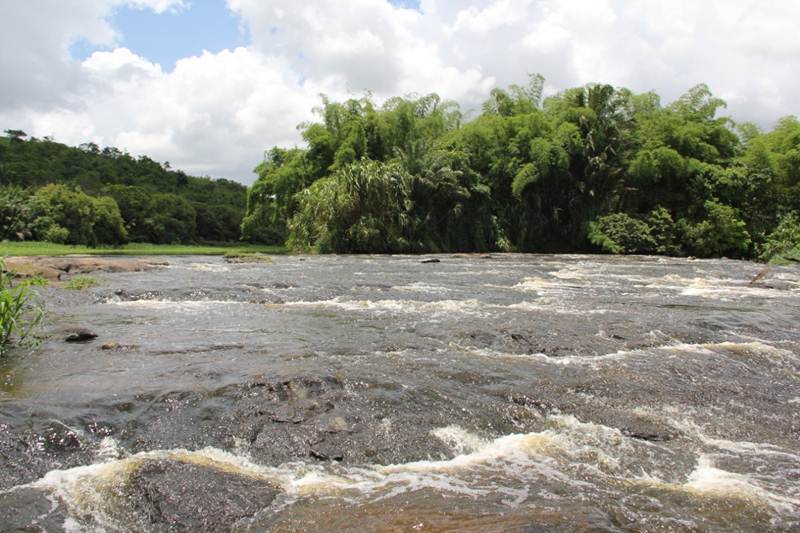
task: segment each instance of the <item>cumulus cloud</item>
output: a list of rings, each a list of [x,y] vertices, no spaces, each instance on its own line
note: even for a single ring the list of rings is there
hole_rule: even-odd
[[[253,41],[248,46],[185,58],[170,71],[117,45],[121,38],[108,20],[114,8],[123,4],[157,12],[188,8],[186,0],[84,0],[68,3],[52,0],[10,3],[0,24],[0,72],[0,127],[20,127],[38,136],[51,135],[70,144],[91,140],[170,162],[191,172],[248,181],[264,150],[274,144],[291,145],[300,142],[296,124],[308,119],[321,91],[338,98],[371,90],[379,100],[397,94],[434,92],[460,102],[465,110],[477,109],[492,87],[523,82],[530,71],[545,74],[550,91],[599,80],[641,91],[656,90],[669,102],[697,83],[707,82],[715,93],[728,100],[730,115],[769,127],[780,116],[798,112],[793,95],[800,90],[800,81],[791,67],[800,53],[800,40],[793,26],[800,17],[800,3],[790,0],[755,3],[748,0],[568,0],[421,0],[418,10],[399,7],[385,0],[304,0],[227,0],[228,7],[241,19]],[[70,58],[69,47],[77,38],[108,46],[111,51],[95,53],[81,63]]]

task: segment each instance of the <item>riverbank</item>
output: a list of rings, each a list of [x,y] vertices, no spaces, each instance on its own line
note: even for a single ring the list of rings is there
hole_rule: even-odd
[[[285,246],[269,245],[236,244],[224,245],[157,245],[146,243],[133,243],[118,247],[103,247],[93,248],[85,246],[68,245],[45,242],[1,242],[0,247],[0,257],[31,256],[62,256],[75,254],[127,256],[154,255],[160,256],[167,255],[218,255],[250,253],[284,254],[289,250]]]

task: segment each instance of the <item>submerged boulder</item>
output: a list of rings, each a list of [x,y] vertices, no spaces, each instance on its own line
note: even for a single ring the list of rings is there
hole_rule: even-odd
[[[148,460],[132,473],[124,489],[126,499],[136,524],[147,524],[156,530],[169,531],[228,531],[234,529],[237,522],[250,517],[270,506],[280,490],[269,482],[244,471],[240,472],[203,465],[173,460]]]

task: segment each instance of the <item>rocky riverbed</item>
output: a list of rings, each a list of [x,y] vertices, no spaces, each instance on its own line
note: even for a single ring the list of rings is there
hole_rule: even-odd
[[[508,255],[488,256],[364,256],[274,257],[272,262],[229,264],[221,258],[192,257],[120,262],[116,268],[90,267],[101,284],[85,291],[67,291],[55,284],[40,289],[48,307],[47,340],[34,351],[16,351],[0,364],[0,499],[2,529],[138,531],[166,530],[385,531],[595,531],[793,530],[800,527],[800,382],[800,272],[776,267],[752,282],[764,266],[729,260],[699,261],[645,257]],[[98,336],[67,344],[65,331],[86,329]]]

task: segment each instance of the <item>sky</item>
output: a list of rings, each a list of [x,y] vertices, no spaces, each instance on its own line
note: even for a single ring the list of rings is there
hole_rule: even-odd
[[[530,72],[545,75],[548,94],[592,82],[608,83],[640,92],[655,90],[667,104],[698,83],[707,83],[715,94],[729,102],[725,115],[770,129],[781,116],[800,114],[800,35],[795,26],[800,17],[800,1],[794,0],[257,0],[5,0],[0,25],[0,130],[15,129],[74,145],[89,141],[167,162],[189,173],[252,183],[253,170],[269,147],[303,145],[296,125],[312,119],[322,93],[338,100],[371,92],[378,101],[397,95],[435,93],[459,103],[468,116],[475,116],[492,88],[525,82]]]

